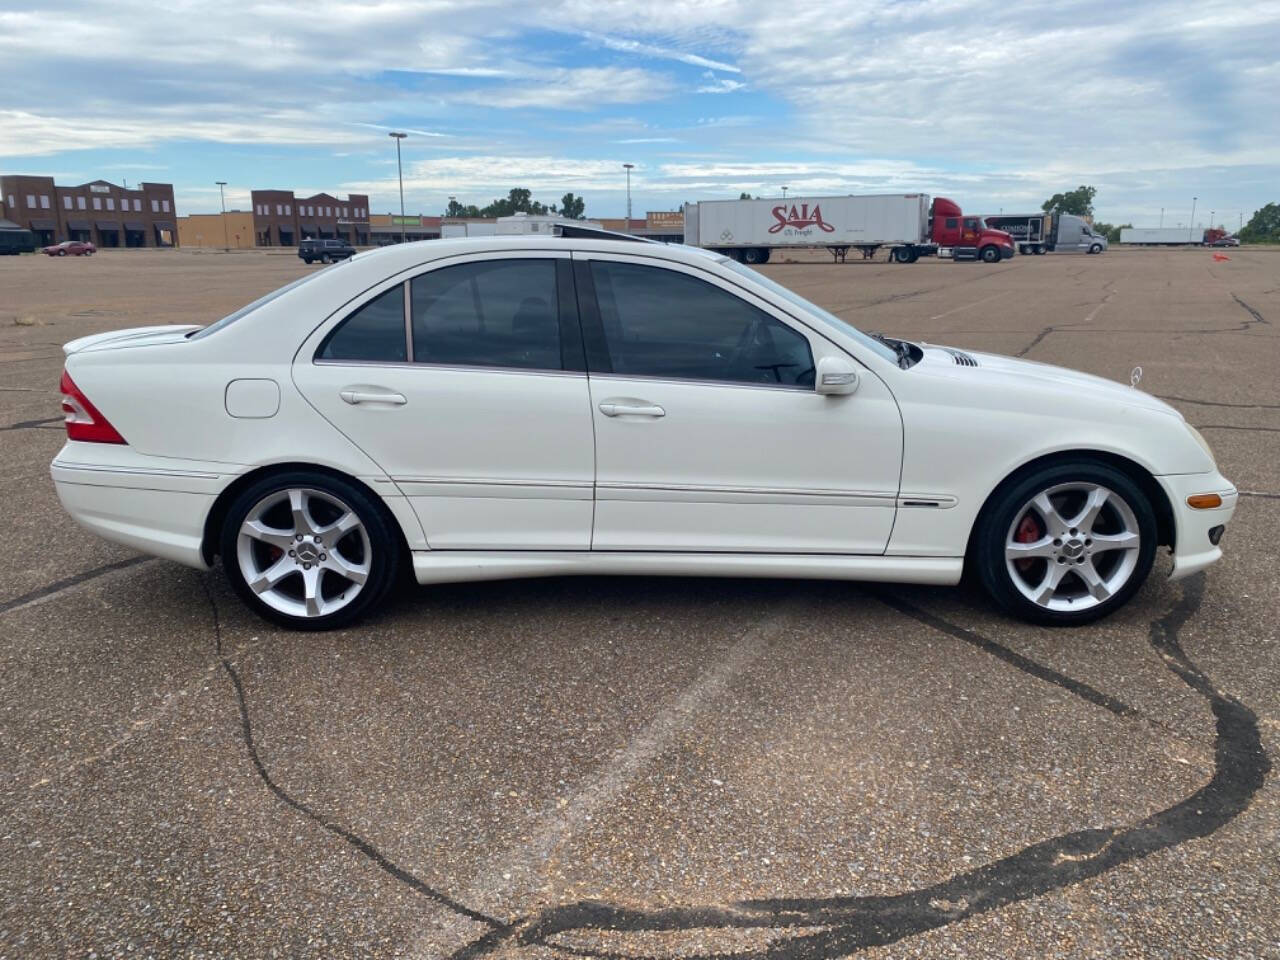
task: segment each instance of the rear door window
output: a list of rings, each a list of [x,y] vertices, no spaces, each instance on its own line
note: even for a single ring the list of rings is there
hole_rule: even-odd
[[[555,259],[545,258],[480,261],[441,268],[414,278],[411,283],[413,356],[416,363],[526,369],[559,370],[563,368]]]
[[[361,362],[407,362],[404,304],[404,283],[399,283],[349,315],[325,340],[316,356],[318,360]]]
[[[699,380],[812,389],[814,382],[814,364],[808,338],[748,302],[706,281],[670,269],[612,261],[591,261],[591,274],[612,371],[617,375]]]

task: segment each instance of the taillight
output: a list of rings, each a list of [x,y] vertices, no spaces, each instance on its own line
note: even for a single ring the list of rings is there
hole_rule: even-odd
[[[119,433],[88,399],[64,370],[60,382],[62,397],[61,405],[65,415],[65,425],[68,438],[77,441],[120,444],[126,444],[125,440]]]

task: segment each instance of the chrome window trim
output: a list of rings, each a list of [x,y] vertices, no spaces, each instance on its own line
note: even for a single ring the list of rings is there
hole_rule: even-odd
[[[589,374],[590,379],[603,381],[616,380],[653,382],[727,388],[740,388],[776,391],[784,391],[789,393],[818,395],[816,387],[806,387],[801,385],[740,382],[725,380],[671,377],[653,375],[623,374],[610,372]]]
[[[531,368],[450,364],[440,364],[418,361],[370,361],[313,359],[313,365],[410,369],[423,370],[439,370],[457,372],[479,372],[515,375],[531,375],[549,377],[586,378],[587,374],[581,371],[569,371],[561,369]]]

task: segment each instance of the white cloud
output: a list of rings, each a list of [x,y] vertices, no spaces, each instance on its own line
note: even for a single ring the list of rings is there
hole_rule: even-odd
[[[526,108],[588,110],[606,104],[636,103],[661,99],[673,91],[674,85],[670,78],[638,68],[584,67],[575,69],[563,68],[549,69],[511,83],[480,91],[470,91],[456,96],[459,102],[502,108]]]
[[[746,88],[747,83],[730,78],[719,77],[710,71],[708,71],[702,75],[707,82],[697,88],[697,92],[715,94],[735,92]]]
[[[735,65],[719,61],[678,49],[643,42],[627,38],[584,32],[583,37],[590,41],[615,51],[631,53],[650,58],[673,60],[696,66],[705,67],[724,72],[739,73],[740,69]]]

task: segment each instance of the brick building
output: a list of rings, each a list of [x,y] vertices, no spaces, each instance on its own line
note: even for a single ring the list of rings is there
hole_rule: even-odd
[[[323,192],[309,197],[296,197],[292,191],[276,190],[253,190],[251,194],[255,245],[260,246],[296,246],[301,239],[341,239],[358,246],[368,245],[370,232],[367,195],[350,194],[345,201]]]
[[[88,240],[102,248],[117,247],[170,247],[177,245],[176,210],[172,185],[144,182],[132,190],[100,179],[76,186],[57,186],[51,177],[25,176],[0,176],[0,216],[35,232],[38,245],[45,245],[64,240]]]

